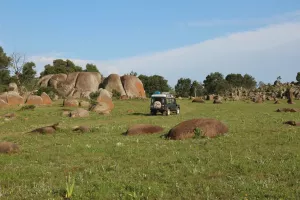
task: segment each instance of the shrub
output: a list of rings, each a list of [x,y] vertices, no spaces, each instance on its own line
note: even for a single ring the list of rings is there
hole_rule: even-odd
[[[4,85],[0,85],[0,93],[7,92],[8,90],[8,86]]]
[[[22,106],[20,110],[22,111],[27,110],[33,110],[37,107],[34,105],[24,105],[26,106]]]
[[[90,97],[89,103],[90,101],[90,107],[91,107],[97,104],[97,98],[99,97],[100,93],[101,92],[98,91],[90,93],[89,97]]]
[[[120,99],[121,97],[121,93],[115,90],[112,90],[112,98],[116,99]]]
[[[89,97],[90,97],[91,100],[97,100],[97,99],[100,94],[100,93],[101,92],[98,91],[90,93]]]
[[[194,138],[198,138],[203,137],[203,136],[202,132],[200,128],[196,127],[194,130],[194,134],[195,134]]]

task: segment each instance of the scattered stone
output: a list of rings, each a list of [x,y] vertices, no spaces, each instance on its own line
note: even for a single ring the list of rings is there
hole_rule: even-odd
[[[65,117],[70,117],[70,112],[72,111],[63,111],[62,116]]]
[[[263,103],[263,99],[262,96],[258,95],[259,96],[257,96],[252,100],[256,103]]]
[[[129,135],[129,136],[133,135],[148,134],[152,134],[162,132],[164,129],[162,127],[149,124],[136,124],[138,125],[134,125],[129,128],[125,134],[125,135]]]
[[[0,108],[5,108],[9,106],[7,102],[6,102],[1,99],[0,100]]]
[[[82,107],[90,107],[90,103],[87,101],[80,101],[79,106]]]
[[[275,110],[278,112],[300,112],[300,108],[281,108],[279,109]]]
[[[294,92],[292,88],[291,88],[287,90],[287,99],[288,99],[287,103],[290,104],[295,104],[293,100],[294,96],[293,94]]]
[[[277,100],[273,103],[276,104],[280,104],[280,102],[281,101]]]
[[[24,104],[24,101],[23,97],[20,96],[17,92],[11,91],[7,93],[7,103],[10,105],[20,105]]]
[[[205,101],[201,98],[196,98],[191,101],[194,103],[205,103]]]
[[[52,125],[51,126],[47,126],[39,128],[36,129],[31,131],[30,133],[37,133],[46,134],[50,134],[54,133],[57,129],[57,126],[60,124],[58,123]]]
[[[97,99],[97,104],[91,106],[89,110],[95,112],[99,113],[100,114],[109,114],[112,110],[114,107],[114,105],[111,98],[111,94],[106,90],[101,88],[99,91],[100,91],[100,93]]]
[[[27,99],[26,104],[29,105],[41,105],[43,104],[43,100],[42,97],[35,95],[30,95]]]
[[[208,95],[206,98],[207,100],[212,101],[214,100],[214,95]]]
[[[90,128],[86,126],[80,126],[76,127],[72,130],[76,132],[78,131],[82,133],[89,132],[90,130]]]
[[[8,88],[9,92],[10,91],[18,92],[18,87],[16,83],[9,83]]]
[[[78,107],[79,106],[79,102],[75,99],[71,98],[68,98],[64,100],[63,105],[65,107]]]
[[[300,126],[300,122],[291,121],[287,121],[283,123],[286,124],[294,126]]]
[[[4,153],[8,154],[20,152],[18,151],[20,150],[18,145],[14,143],[10,142],[0,142],[0,153]]]
[[[180,123],[173,128],[168,132],[167,137],[168,138],[176,140],[180,140],[189,138],[193,138],[195,135],[195,129],[198,128],[201,130],[201,136],[204,136],[212,138],[217,136],[222,135],[228,132],[228,127],[221,122],[215,119],[210,119],[201,118],[197,119],[194,119],[185,121]]]
[[[123,95],[119,98],[122,100],[128,100],[129,99],[127,95]]]
[[[7,119],[12,119],[16,118],[16,114],[14,113],[8,113],[2,116]]]
[[[84,117],[88,117],[89,115],[89,111],[86,110],[82,108],[79,108],[75,110],[70,112],[70,117],[74,118],[81,117],[79,118]]]
[[[222,101],[218,99],[218,100],[215,99],[213,103],[214,104],[222,104]]]

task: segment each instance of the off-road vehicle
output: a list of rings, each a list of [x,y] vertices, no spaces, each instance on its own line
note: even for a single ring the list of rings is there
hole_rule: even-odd
[[[178,115],[180,112],[180,105],[176,103],[176,99],[173,95],[166,93],[156,93],[152,95],[151,94],[151,98],[150,111],[151,115],[155,115],[159,112],[167,116],[169,116],[171,113],[172,112],[176,113]]]

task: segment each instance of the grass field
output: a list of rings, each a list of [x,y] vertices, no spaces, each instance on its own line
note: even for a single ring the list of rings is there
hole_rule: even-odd
[[[285,121],[290,120],[300,121],[300,113],[278,113],[274,111],[278,108],[289,107],[300,107],[300,101],[296,101],[296,105],[288,105],[284,102],[278,105],[268,102],[260,104],[241,102],[229,102],[219,105],[215,105],[210,102],[203,104],[195,104],[188,100],[179,100],[181,107],[181,114],[168,116],[148,116],[149,110],[149,101],[136,100],[126,101],[115,101],[115,108],[110,116],[105,116],[91,113],[89,118],[68,118],[62,116],[62,107],[58,104],[47,107],[39,107],[32,111],[17,111],[21,108],[0,110],[0,116],[9,112],[15,112],[17,116],[15,120],[7,121],[0,119],[0,141],[11,141],[20,145],[21,153],[9,155],[0,154],[0,199],[62,199],[66,186],[66,177],[69,173],[71,177],[76,179],[72,199],[205,199],[300,199],[300,128],[281,124]],[[219,119],[230,127],[228,134],[214,139],[190,139],[182,141],[167,140],[159,137],[180,122],[189,119],[202,117]],[[138,123],[148,123],[164,127],[165,131],[160,134],[132,136],[122,136],[129,126]],[[43,126],[50,125],[60,121],[60,130],[54,135],[25,134],[30,130]],[[87,125],[93,128],[92,132],[82,134],[72,132],[72,127],[78,125]]]

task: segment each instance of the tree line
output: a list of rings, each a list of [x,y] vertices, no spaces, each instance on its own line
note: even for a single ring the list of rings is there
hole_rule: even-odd
[[[225,76],[219,72],[214,72],[207,75],[203,83],[199,81],[188,78],[179,78],[174,88],[172,88],[164,77],[160,75],[153,75],[149,76],[141,74],[139,75],[135,72],[132,71],[128,74],[136,76],[143,82],[144,88],[148,97],[156,91],[160,91],[169,92],[177,96],[185,97],[194,96],[200,96],[210,94],[214,94],[225,95],[232,91],[232,89],[238,88],[253,89],[263,84],[262,82],[257,83],[254,77],[248,74],[238,74],[232,73]],[[33,62],[27,62],[26,58],[23,54],[15,53],[9,56],[5,53],[2,47],[0,45],[0,92],[4,92],[9,82],[14,82],[21,86],[25,87],[28,90],[32,90],[38,80],[36,69],[36,64]],[[55,59],[52,64],[48,64],[44,66],[44,70],[40,73],[40,77],[51,74],[78,72],[99,72],[96,65],[90,63],[86,64],[85,69],[80,66],[75,65],[71,60]],[[297,82],[300,83],[300,72],[298,72],[296,78]],[[278,76],[276,81],[280,81],[282,77]]]
[[[167,80],[163,76],[157,75],[147,76],[142,74],[138,76],[136,72],[129,73],[138,77],[143,83],[146,94],[148,97],[156,91],[164,91],[172,93],[178,96],[184,97],[195,96],[201,96],[209,94],[216,94],[223,95],[228,92],[235,88],[240,88],[242,87],[247,89],[251,89],[255,88],[257,83],[254,78],[248,74],[243,75],[239,74],[232,74],[234,73],[228,74],[224,79],[224,75],[218,72],[210,73],[202,83],[196,80],[192,80],[189,78],[179,78],[174,88],[169,85]]]

